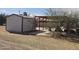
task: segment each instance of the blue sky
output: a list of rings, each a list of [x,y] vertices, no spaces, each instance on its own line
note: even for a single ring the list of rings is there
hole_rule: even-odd
[[[46,15],[45,12],[46,12],[46,8],[0,8],[0,13],[11,14],[19,14],[19,10],[21,14],[24,12],[26,12],[36,16],[37,15],[42,16]],[[62,14],[62,11],[67,11],[69,14],[71,11],[79,13],[79,8],[52,8],[53,12],[53,14],[56,10],[57,14]]]
[[[44,10],[45,12],[45,8],[0,8],[0,13],[11,14],[15,14],[13,13],[19,14],[19,10],[20,12],[21,13],[22,13],[26,11],[27,12],[34,15],[45,15]]]

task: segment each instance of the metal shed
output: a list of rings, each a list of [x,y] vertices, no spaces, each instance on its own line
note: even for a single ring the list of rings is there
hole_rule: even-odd
[[[35,21],[34,17],[29,16],[25,16],[14,14],[7,16],[6,26],[6,30],[10,32],[23,32],[30,31],[34,31],[36,27],[35,25]]]

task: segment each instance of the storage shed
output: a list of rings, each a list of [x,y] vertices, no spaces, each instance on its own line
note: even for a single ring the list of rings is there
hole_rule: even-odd
[[[34,31],[36,27],[35,24],[36,26],[34,17],[29,16],[25,16],[14,14],[7,16],[6,26],[6,30],[10,32],[21,32]]]

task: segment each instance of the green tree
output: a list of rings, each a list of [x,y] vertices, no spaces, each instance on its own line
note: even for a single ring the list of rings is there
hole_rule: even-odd
[[[2,25],[6,23],[6,18],[5,14],[0,14],[0,25]]]
[[[26,16],[27,16],[27,12],[23,12],[23,15]]]
[[[68,34],[72,28],[73,27],[75,26],[73,25],[75,23],[76,24],[76,19],[78,18],[78,14],[77,13],[74,13],[71,11],[71,13],[70,14],[68,12],[61,12],[62,13],[62,15],[59,15],[59,16],[62,16],[61,18],[56,17],[56,19],[58,21],[58,23],[55,23],[55,24],[51,22],[51,23],[49,23],[49,26],[53,25],[53,24],[56,25],[54,26],[55,28],[57,28],[57,30],[59,30],[61,26],[64,26],[66,28]],[[52,8],[50,8],[46,10],[47,11],[46,15],[51,16],[52,18],[49,17],[49,21],[51,19],[51,20],[55,20],[55,19],[53,19],[53,16],[58,16],[58,15],[56,15],[57,14],[57,11],[54,10],[54,13]],[[57,26],[57,27],[55,27],[55,26]],[[59,27],[58,27],[59,26]],[[59,29],[58,28],[59,28]]]
[[[47,9],[46,8],[46,13],[45,14],[50,17],[48,17],[49,20],[48,25],[50,32],[51,30],[51,28],[57,28],[56,32],[57,31],[60,31],[59,23],[60,25],[59,21],[60,22],[57,18],[59,17],[55,14],[57,14],[57,12],[54,8],[54,10],[51,8]]]

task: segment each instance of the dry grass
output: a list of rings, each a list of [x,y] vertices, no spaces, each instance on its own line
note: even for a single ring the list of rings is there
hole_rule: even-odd
[[[61,50],[65,49],[63,50],[70,49],[79,49],[79,43],[71,42],[67,40],[64,40],[64,37],[63,40],[59,39],[57,39],[49,37],[38,36],[26,35],[16,34],[10,33],[4,30],[4,27],[0,27],[0,49],[19,49],[17,50],[21,49],[25,49],[38,50],[57,50],[61,49],[59,50],[63,49]]]

